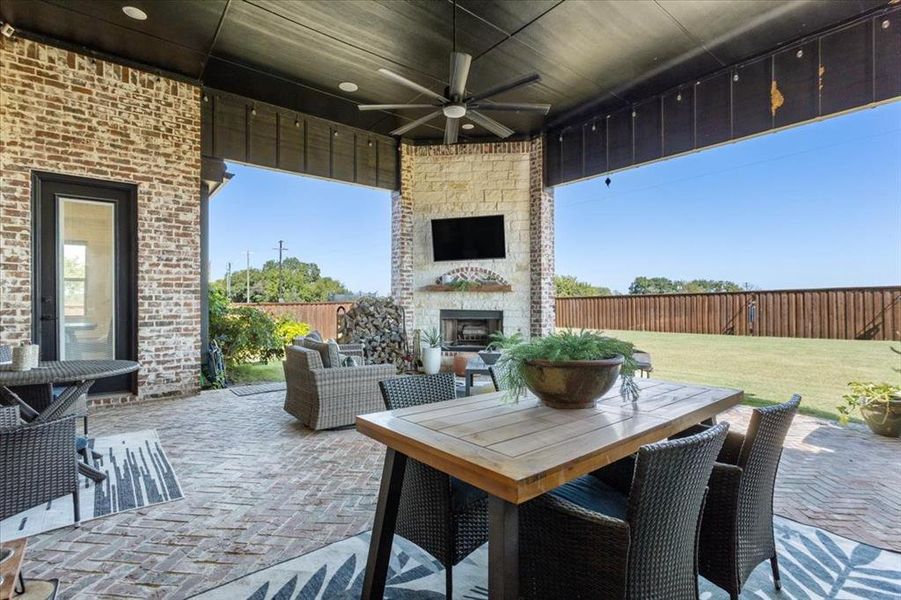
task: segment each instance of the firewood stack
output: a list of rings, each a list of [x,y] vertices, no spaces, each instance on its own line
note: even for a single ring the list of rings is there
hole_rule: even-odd
[[[347,312],[338,316],[338,329],[337,342],[342,343],[362,343],[370,364],[393,364],[400,370],[403,365],[403,358],[406,353],[406,336],[404,330],[404,317],[403,310],[391,298],[362,297]]]

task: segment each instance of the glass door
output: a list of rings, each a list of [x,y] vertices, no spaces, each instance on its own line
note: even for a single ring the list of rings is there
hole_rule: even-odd
[[[136,187],[131,185],[60,175],[39,173],[34,176],[35,255],[34,294],[34,338],[41,347],[41,360],[99,360],[120,359],[137,360]],[[96,382],[91,392],[136,392],[136,379],[132,374]]]
[[[59,235],[57,243],[59,280],[57,288],[62,293],[62,301],[57,304],[58,318],[59,360],[94,359],[112,359],[116,357],[115,315],[116,311],[115,236],[115,203],[68,198],[60,196],[57,201]]]

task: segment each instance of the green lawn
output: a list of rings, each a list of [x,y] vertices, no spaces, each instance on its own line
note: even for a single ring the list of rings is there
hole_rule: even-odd
[[[900,383],[901,375],[892,371],[892,366],[899,367],[901,360],[889,350],[890,342],[754,337],[626,331],[606,331],[607,334],[632,342],[641,349],[651,353],[655,370],[653,376],[661,379],[718,385],[744,389],[747,404],[758,405],[785,401],[795,391],[803,396],[801,411],[808,414],[835,419],[839,416],[835,408],[849,381],[855,380]]]
[[[284,381],[284,374],[281,360],[273,360],[266,364],[258,363],[241,365],[227,369],[228,380],[230,385],[234,385],[264,382],[271,382]]]

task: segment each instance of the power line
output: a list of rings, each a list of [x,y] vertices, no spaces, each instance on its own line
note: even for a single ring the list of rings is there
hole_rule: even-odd
[[[250,294],[250,258],[253,253],[248,248],[244,253],[246,257],[246,293],[245,302],[250,303],[251,299]]]

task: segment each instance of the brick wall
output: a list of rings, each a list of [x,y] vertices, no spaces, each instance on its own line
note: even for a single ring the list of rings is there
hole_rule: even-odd
[[[196,86],[27,40],[0,38],[0,239],[0,341],[15,344],[31,338],[31,176],[33,169],[138,185],[138,323],[139,395],[143,398],[179,395],[196,391],[199,386],[200,324],[200,90]]]
[[[392,225],[392,294],[407,311],[408,329],[438,327],[439,309],[504,310],[504,330],[528,335],[542,335],[554,329],[553,271],[554,263],[553,226],[553,194],[545,189],[542,156],[543,138],[527,141],[420,146],[402,145],[401,150],[401,188],[393,198]],[[504,214],[507,258],[473,261],[452,261],[436,263],[432,259],[430,221],[435,218]],[[513,292],[428,292],[421,289],[449,271],[475,267],[487,269],[511,285]]]

